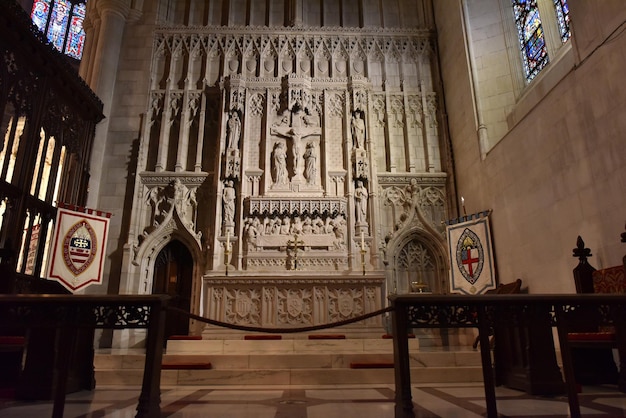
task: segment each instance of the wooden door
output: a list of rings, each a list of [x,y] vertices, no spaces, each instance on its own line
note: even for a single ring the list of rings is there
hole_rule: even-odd
[[[193,269],[193,260],[191,254],[184,244],[176,240],[169,243],[159,254],[155,262],[153,288],[153,294],[166,294],[172,297],[170,306],[189,312],[191,305],[191,296]],[[189,318],[184,315],[180,315],[173,312],[168,312],[165,331],[165,339],[172,335],[188,335],[189,331]]]

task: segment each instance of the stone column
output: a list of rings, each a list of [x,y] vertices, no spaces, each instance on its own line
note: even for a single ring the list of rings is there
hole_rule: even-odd
[[[130,11],[130,0],[101,0],[96,2],[96,11],[100,18],[99,29],[91,46],[96,51],[87,51],[91,60],[89,66],[92,70],[90,79],[88,81],[91,88],[103,102],[105,119],[97,125],[91,156],[89,193],[87,205],[91,207],[98,207],[97,203],[101,181],[108,129],[111,118],[111,108],[122,40],[125,24]]]
[[[86,4],[86,15],[83,22],[83,26],[85,33],[85,43],[84,50],[89,52],[89,57],[84,53],[79,70],[79,74],[89,85],[93,64],[92,66],[95,54],[95,46],[97,43],[97,35],[100,24],[99,19],[96,14],[90,11],[95,8],[92,3]]]

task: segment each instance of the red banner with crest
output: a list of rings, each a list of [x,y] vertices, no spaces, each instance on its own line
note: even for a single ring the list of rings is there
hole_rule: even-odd
[[[59,282],[71,292],[84,288],[90,285],[102,283],[105,254],[109,223],[111,213],[84,208],[69,206],[63,206],[58,208],[53,238],[52,252],[48,269],[48,278]]]

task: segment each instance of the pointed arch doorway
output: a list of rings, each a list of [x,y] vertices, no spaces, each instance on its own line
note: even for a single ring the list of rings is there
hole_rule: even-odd
[[[190,312],[193,271],[193,258],[187,247],[178,240],[174,240],[166,245],[158,255],[155,261],[153,287],[152,294],[166,294],[172,297],[170,302],[170,306]],[[188,335],[189,331],[189,320],[186,316],[174,314],[168,314],[167,317],[164,338],[166,339],[172,335]]]
[[[433,242],[418,234],[411,234],[406,237],[394,257],[395,263],[395,281],[394,286],[397,286],[397,291],[401,293],[410,292],[425,292],[439,294],[447,293],[444,256],[439,249]]]

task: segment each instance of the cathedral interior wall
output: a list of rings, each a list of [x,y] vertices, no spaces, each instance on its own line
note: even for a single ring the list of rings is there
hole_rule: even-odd
[[[626,95],[621,76],[626,66],[626,41],[620,31],[626,12],[619,2],[593,3],[573,0],[568,2],[571,9],[573,58],[550,63],[531,84],[517,95],[514,106],[506,113],[507,129],[501,139],[481,158],[476,91],[468,64],[469,53],[463,31],[463,5],[476,2],[456,2],[459,8],[449,8],[451,2],[434,2],[442,71],[446,94],[446,106],[454,155],[458,198],[463,195],[468,213],[493,208],[492,229],[499,280],[506,283],[521,277],[531,293],[575,292],[572,271],[578,260],[571,255],[580,234],[594,256],[589,262],[597,268],[620,264],[625,249],[619,238],[624,226],[624,190],[626,183],[624,140],[626,129],[624,106]],[[482,45],[497,51],[504,40],[500,38]],[[489,82],[497,87],[499,70],[495,68]],[[492,8],[500,8],[498,1],[490,1]],[[503,62],[502,68],[511,64]]]
[[[439,86],[434,82],[434,57],[428,1],[376,2],[349,0],[338,2],[292,2],[271,0],[264,2],[145,2],[140,10],[133,9],[126,15],[117,71],[111,79],[115,87],[107,120],[102,168],[94,167],[92,180],[98,184],[97,207],[113,212],[106,269],[107,286],[89,291],[116,293],[151,293],[155,259],[168,241],[175,239],[187,245],[194,257],[192,311],[223,320],[234,314],[250,325],[310,325],[384,307],[389,290],[408,292],[419,268],[437,292],[447,291],[442,221],[447,218],[447,164],[442,163],[441,134],[444,130]],[[303,237],[307,253],[298,261],[286,251],[293,234],[268,235],[277,214],[251,211],[276,204],[299,207],[312,213],[311,221],[325,223],[325,232]],[[296,133],[317,151],[318,165],[299,173],[293,156]],[[288,145],[289,184],[277,184],[273,149],[280,142]],[[386,242],[402,261],[401,283],[396,283],[396,272],[386,271]],[[370,189],[365,217],[360,219],[357,197],[360,180]],[[223,203],[223,192],[234,182],[234,220],[230,221]],[[284,314],[284,301],[312,310],[313,315]],[[352,130],[352,118],[365,122],[365,139],[359,140]],[[236,112],[241,123],[235,144],[231,145],[231,120]],[[281,207],[278,219],[301,217]],[[292,99],[300,94],[304,108],[292,107]],[[224,263],[228,243],[234,247],[229,263]],[[284,278],[293,274],[302,276],[294,285]],[[234,311],[233,306],[256,306],[249,311]],[[265,295],[262,307],[257,308],[259,291]],[[247,237],[252,229],[260,232],[254,241]],[[265,27],[275,25],[280,37]],[[230,267],[229,280],[219,280]],[[224,306],[214,303],[224,294]],[[343,311],[337,311],[336,301],[342,301]],[[364,325],[379,327],[378,320]],[[280,118],[289,113],[286,125]],[[302,215],[305,230],[309,220]]]
[[[499,281],[508,282],[521,277],[533,293],[575,291],[571,271],[577,262],[570,252],[580,234],[594,255],[590,262],[597,268],[618,264],[625,250],[618,240],[624,221],[624,167],[623,134],[626,130],[623,114],[624,91],[620,83],[625,64],[624,42],[618,30],[608,38],[624,19],[623,8],[611,1],[591,8],[583,1],[570,0],[574,33],[569,53],[525,88],[515,76],[506,24],[464,19],[480,16],[479,9],[466,9],[477,1],[433,2],[438,38],[439,65],[442,70],[447,120],[452,143],[458,201],[463,195],[468,214],[492,208],[492,229]],[[141,18],[125,26],[111,115],[106,115],[110,123],[98,198],[100,209],[113,212],[107,269],[115,289],[123,293],[138,288],[123,281],[129,272],[122,255],[128,245],[128,231],[141,229],[145,219],[130,216],[137,172],[136,162],[150,99],[154,30],[162,24],[181,25],[271,25],[288,27],[292,24],[378,28],[390,25],[429,27],[429,2],[400,2],[401,9],[416,10],[414,15],[379,9],[384,2],[363,0],[334,3],[305,2],[301,15],[287,9],[287,2],[272,0],[265,2],[241,2],[258,9],[222,9],[228,2],[193,2],[187,9],[182,2],[144,2]],[[418,90],[422,82],[429,90],[438,88],[419,60],[399,66],[389,65],[389,61],[368,60],[364,69],[371,88],[368,130],[378,140],[371,144],[373,162],[382,173],[445,172],[438,144],[406,143],[403,138],[415,136],[418,128],[407,111],[405,126],[395,125],[394,102],[381,93]],[[340,176],[345,168],[342,145],[331,141],[327,145],[326,173]],[[340,117],[327,116],[324,135],[344,133],[349,130]],[[381,205],[380,226],[392,230],[401,215]],[[224,70],[223,63],[207,69],[207,84],[217,85]],[[210,116],[220,123],[204,127],[211,136],[219,136],[227,121],[221,115]],[[247,154],[248,163],[264,170],[269,163],[260,152]],[[350,189],[343,183],[323,183],[331,195],[344,195]],[[490,9],[500,11],[484,18],[502,19],[502,0],[489,0]],[[247,132],[257,132],[267,121],[249,116]],[[471,67],[478,59],[485,67],[494,66],[475,79]],[[247,144],[267,141],[270,132],[262,132],[246,139]],[[487,146],[480,141],[479,121],[487,127]],[[221,198],[218,190],[210,191],[210,205],[216,206]],[[254,183],[241,184],[241,192],[253,194]],[[214,228],[198,220],[202,230]],[[254,71],[263,71],[260,62]],[[377,113],[383,105],[387,113]],[[472,30],[470,38],[464,30]]]

